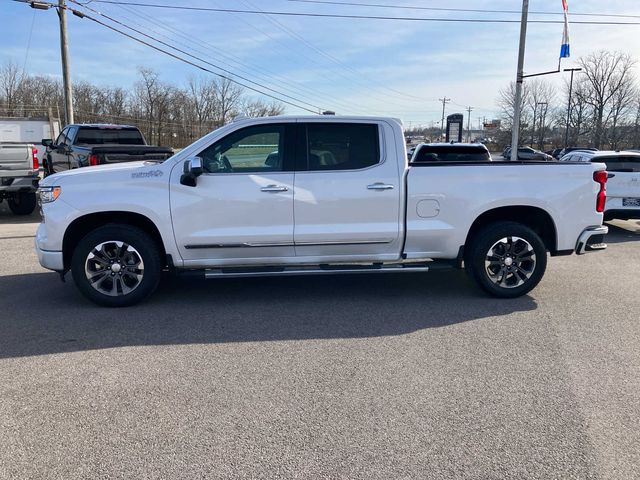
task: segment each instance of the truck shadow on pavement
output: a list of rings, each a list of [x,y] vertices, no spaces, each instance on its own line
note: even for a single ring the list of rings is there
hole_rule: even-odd
[[[626,221],[615,221],[606,223],[609,229],[608,233],[605,237],[605,243],[613,244],[640,241],[640,220],[630,220]]]
[[[142,304],[124,309],[112,309],[97,307],[80,296],[70,278],[63,285],[53,273],[0,276],[0,291],[12,294],[0,296],[0,358],[7,358],[129,346],[137,346],[377,337],[402,335],[429,328],[438,328],[469,321],[537,309],[536,302],[528,296],[510,300],[500,300],[488,297],[476,289],[461,270],[426,274],[392,274],[370,275],[204,280],[167,277],[153,296]]]

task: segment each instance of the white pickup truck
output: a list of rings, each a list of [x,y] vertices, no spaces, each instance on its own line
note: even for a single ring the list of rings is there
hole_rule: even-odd
[[[156,289],[162,270],[202,272],[205,278],[217,277],[384,272],[424,272],[441,265],[464,266],[483,290],[496,297],[516,297],[531,291],[543,277],[548,257],[602,249],[607,228],[602,225],[607,175],[604,164],[532,162],[427,162],[408,165],[401,122],[390,118],[319,116],[290,116],[239,120],[214,131],[162,163],[140,162],[101,166],[50,175],[40,185],[43,220],[36,235],[36,251],[43,267],[65,274],[70,269],[78,289],[91,300],[104,306],[126,306],[140,301]]]

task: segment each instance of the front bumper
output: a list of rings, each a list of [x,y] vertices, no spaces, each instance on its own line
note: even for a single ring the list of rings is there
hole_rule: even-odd
[[[35,247],[39,262],[41,266],[47,269],[57,271],[64,271],[63,252],[61,251],[52,251],[43,249],[41,245],[46,240],[46,236],[44,224],[40,224],[36,233],[35,242]]]
[[[607,245],[604,242],[604,237],[608,232],[608,226],[599,226],[597,227],[590,227],[584,230],[578,240],[575,249],[576,254],[580,255],[589,252],[607,249]]]

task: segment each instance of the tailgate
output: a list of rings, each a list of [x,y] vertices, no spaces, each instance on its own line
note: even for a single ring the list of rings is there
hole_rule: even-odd
[[[631,197],[640,198],[640,172],[621,172],[611,171],[610,174],[611,175],[607,182],[607,196],[616,198]]]
[[[640,199],[640,156],[636,156],[620,154],[620,156],[614,158],[598,159],[598,161],[602,161],[606,163],[608,172],[610,173],[610,177],[607,182],[607,196],[610,198],[631,198]]]
[[[33,170],[33,166],[29,147],[25,144],[4,144],[0,146],[0,176],[9,176],[13,177],[18,176],[27,176],[32,174]]]

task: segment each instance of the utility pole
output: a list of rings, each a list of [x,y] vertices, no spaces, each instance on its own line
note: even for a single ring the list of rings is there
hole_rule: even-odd
[[[571,105],[572,89],[573,82],[574,72],[583,70],[580,68],[574,68],[570,69],[564,69],[564,71],[571,71],[570,78],[570,85],[568,98],[567,115],[564,148],[568,148],[569,128],[571,109]]]
[[[515,101],[514,110],[514,116],[512,124],[511,161],[518,161],[519,134],[521,107],[522,89],[524,70],[524,61],[527,25],[529,0],[523,0],[522,11],[520,34],[517,72],[516,81]]]
[[[471,112],[473,111],[473,107],[469,106],[466,109],[468,113],[467,130],[467,143],[471,143],[471,135],[470,126]]]
[[[70,73],[69,57],[67,35],[66,9],[65,0],[59,0],[57,12],[59,17],[60,31],[60,40],[62,67],[65,105],[65,116],[66,124],[70,124],[74,123],[74,118],[72,94],[72,87]]]
[[[444,134],[444,130],[445,110],[445,105],[451,101],[451,99],[444,97],[441,99],[438,100],[441,101],[443,105],[442,114],[441,124],[440,141],[442,141],[442,138]]]

